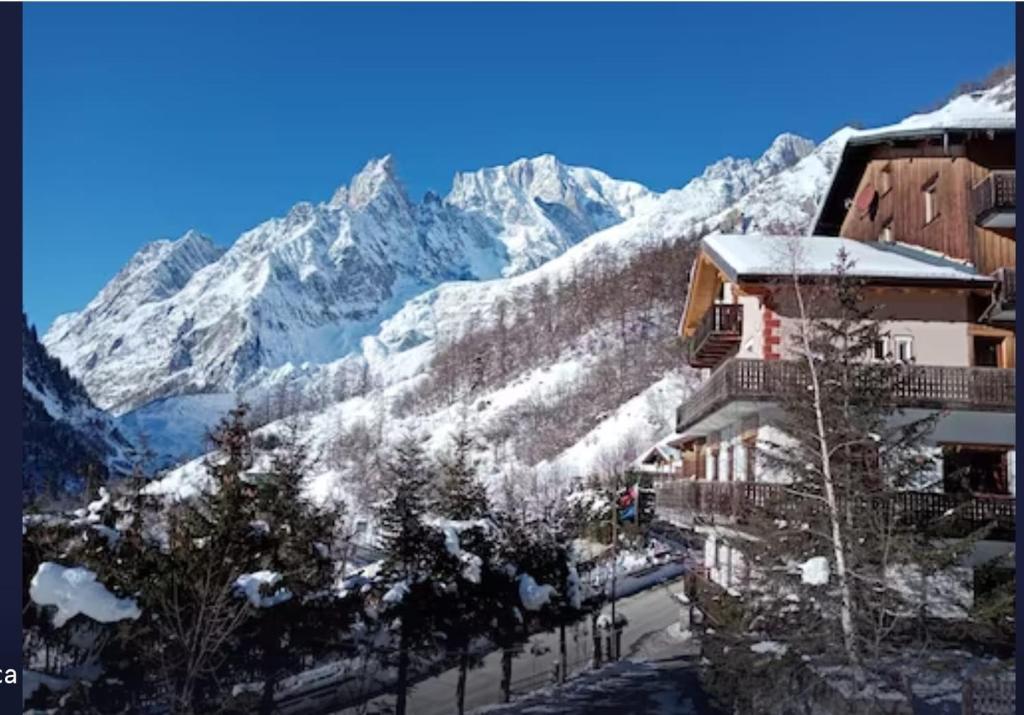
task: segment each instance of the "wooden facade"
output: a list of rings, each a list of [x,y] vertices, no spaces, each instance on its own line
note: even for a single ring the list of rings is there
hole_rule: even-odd
[[[881,143],[866,150],[865,163],[848,207],[839,224],[838,235],[859,240],[871,241],[884,240],[915,245],[974,265],[979,272],[988,274],[1004,267],[1015,267],[1015,228],[987,228],[977,225],[971,191],[994,171],[1014,171],[1015,135],[1003,134],[990,138],[983,134],[948,145],[929,140],[897,146]],[[860,162],[842,171],[859,171]]]

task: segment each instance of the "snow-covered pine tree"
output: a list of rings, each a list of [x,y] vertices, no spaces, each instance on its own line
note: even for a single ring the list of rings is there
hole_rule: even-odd
[[[258,706],[260,715],[270,715],[275,709],[275,688],[282,677],[297,672],[311,659],[320,659],[337,652],[343,642],[339,635],[349,625],[352,616],[349,599],[338,599],[334,594],[335,566],[332,553],[341,532],[344,515],[340,505],[314,505],[303,495],[302,486],[308,458],[294,425],[287,425],[285,435],[277,441],[268,472],[254,479],[253,520],[249,522],[251,548],[257,553],[255,566],[280,577],[269,589],[272,606],[257,609],[241,630],[239,651],[263,684]],[[273,594],[288,594],[277,599]]]
[[[482,661],[472,654],[470,648],[474,639],[489,636],[497,613],[508,607],[506,600],[511,591],[509,575],[496,560],[496,547],[490,503],[484,486],[478,477],[472,452],[476,443],[463,424],[452,437],[448,450],[438,456],[438,495],[433,509],[442,520],[441,527],[457,539],[459,552],[448,563],[449,577],[455,585],[456,591],[448,609],[442,615],[442,630],[446,633],[448,651],[456,657],[459,671],[456,689],[456,711],[463,715],[468,670]]]
[[[444,549],[443,539],[438,531],[427,526],[424,521],[428,511],[428,488],[435,478],[421,446],[410,434],[392,448],[394,452],[384,467],[387,495],[381,513],[382,546],[385,556],[380,572],[381,582],[389,588],[382,598],[382,615],[396,619],[398,632],[396,694],[396,715],[405,715],[411,653],[435,647],[433,636],[436,619],[443,609],[440,605],[443,585],[435,580],[434,574],[441,572],[439,565]]]
[[[433,509],[444,518],[456,520],[469,520],[487,517],[491,511],[486,489],[476,474],[476,462],[473,453],[476,448],[476,441],[463,424],[452,436],[449,449],[439,456],[437,470],[439,476],[436,501]]]

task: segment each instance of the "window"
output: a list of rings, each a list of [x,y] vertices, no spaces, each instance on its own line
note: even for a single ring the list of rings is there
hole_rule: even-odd
[[[878,178],[878,187],[879,195],[882,196],[886,195],[892,188],[892,184],[891,165],[887,164],[881,168]]]
[[[893,237],[892,220],[890,217],[882,226],[879,236],[879,241],[883,242],[892,243],[894,239]]]
[[[1000,356],[1003,338],[984,336],[973,336],[973,347],[974,365],[982,367],[1000,367]]]
[[[911,362],[913,359],[913,337],[909,335],[899,335],[894,337],[894,357],[901,362]]]
[[[889,353],[888,346],[888,338],[883,337],[876,340],[873,347],[872,360],[881,361],[887,359]]]
[[[938,215],[937,192],[937,174],[923,186],[924,204],[924,223],[927,225],[936,219]]]
[[[946,493],[971,493],[1007,495],[1009,491],[1008,468],[1008,449],[1004,447],[976,445],[951,444],[943,446],[942,463],[943,489]]]

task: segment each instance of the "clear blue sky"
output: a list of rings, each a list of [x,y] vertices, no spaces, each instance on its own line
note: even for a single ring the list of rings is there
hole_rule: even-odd
[[[391,152],[412,196],[429,189],[447,193],[453,173],[546,152],[660,189],[678,187],[722,155],[755,156],[782,130],[820,140],[844,123],[884,124],[935,103],[962,81],[978,79],[1014,56],[1013,5],[536,5],[67,5],[31,4],[25,6],[25,305],[31,319],[44,329],[58,313],[81,308],[143,243],[195,227],[227,246],[241,232],[303,200],[324,200],[371,157]]]

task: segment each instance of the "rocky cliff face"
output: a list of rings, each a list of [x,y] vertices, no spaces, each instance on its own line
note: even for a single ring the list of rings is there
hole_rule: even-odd
[[[84,485],[85,475],[90,473],[102,480],[112,473],[125,473],[130,469],[129,457],[132,447],[108,415],[94,405],[79,382],[55,359],[49,355],[39,341],[35,329],[23,323],[23,492],[28,497],[43,494],[55,497],[80,490]]]

